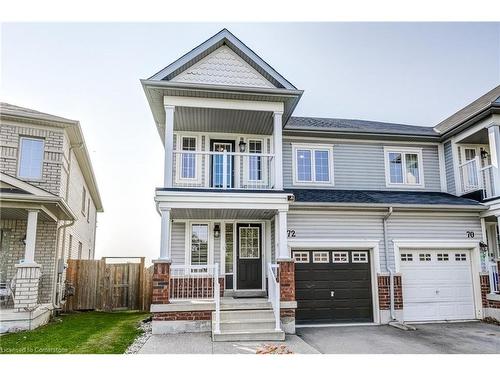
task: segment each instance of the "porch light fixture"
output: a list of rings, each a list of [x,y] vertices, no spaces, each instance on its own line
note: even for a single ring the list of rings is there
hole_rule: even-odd
[[[487,151],[486,150],[482,150],[480,151],[481,159],[486,159],[488,156],[489,155]]]
[[[219,238],[220,236],[220,226],[219,224],[215,224],[214,227],[214,238]]]
[[[239,148],[240,152],[244,153],[246,149],[246,142],[242,139],[239,143]]]

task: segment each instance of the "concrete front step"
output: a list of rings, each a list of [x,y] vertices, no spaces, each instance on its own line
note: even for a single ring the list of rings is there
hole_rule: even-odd
[[[223,332],[242,331],[265,330],[273,330],[275,327],[275,319],[253,319],[251,320],[243,320],[221,321],[220,324],[220,330]],[[212,327],[216,326],[215,325],[215,320],[212,321]]]
[[[255,298],[250,299],[233,299],[221,300],[221,311],[226,310],[255,310],[272,309],[271,303],[267,299]]]
[[[285,333],[282,331],[276,331],[273,329],[266,329],[264,330],[258,330],[236,331],[230,331],[226,332],[222,331],[217,334],[212,332],[212,339],[217,342],[228,341],[285,341]]]
[[[220,321],[251,321],[257,319],[274,319],[274,315],[273,310],[269,309],[259,310],[220,310]],[[215,312],[212,312],[212,318],[215,319]]]

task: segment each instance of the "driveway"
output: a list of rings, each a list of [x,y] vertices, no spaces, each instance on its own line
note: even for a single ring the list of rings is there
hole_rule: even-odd
[[[297,335],[310,345],[322,353],[335,354],[409,354],[416,353],[439,354],[455,353],[470,354],[500,354],[500,327],[480,322],[467,322],[465,323],[423,324],[415,325],[417,331],[405,331],[389,326],[361,326],[339,327],[297,328]]]

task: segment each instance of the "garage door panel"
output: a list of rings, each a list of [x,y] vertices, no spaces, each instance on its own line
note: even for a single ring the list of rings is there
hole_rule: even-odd
[[[453,320],[462,319],[475,319],[475,314],[471,272],[470,255],[468,251],[454,250],[418,249],[420,250],[400,250],[401,256],[401,266],[404,306],[404,320],[411,321]],[[455,260],[455,254],[463,254],[467,253],[465,257],[460,257],[461,260]]]
[[[324,323],[347,322],[373,322],[371,276],[369,263],[352,263],[352,251],[341,251],[348,253],[348,263],[333,263],[332,251],[329,251],[329,263],[314,263],[313,251],[309,254],[310,263],[296,263],[296,298],[298,306],[296,312],[296,323]],[[364,259],[369,260],[369,256]]]

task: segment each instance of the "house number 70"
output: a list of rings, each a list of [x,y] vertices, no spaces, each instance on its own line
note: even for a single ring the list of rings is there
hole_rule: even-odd
[[[467,238],[474,238],[475,234],[474,231],[467,231],[466,234],[467,234]]]

